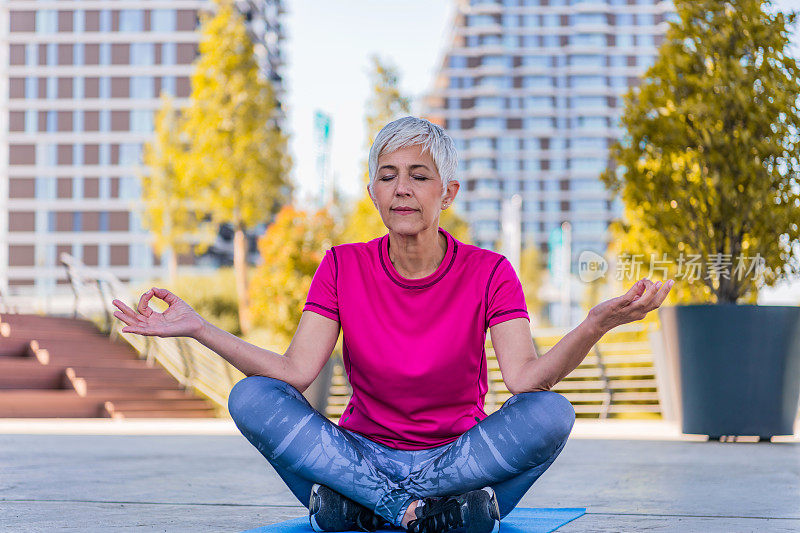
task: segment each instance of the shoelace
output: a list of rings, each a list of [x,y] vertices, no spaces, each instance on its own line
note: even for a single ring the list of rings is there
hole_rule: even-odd
[[[412,521],[408,525],[408,530],[414,533],[439,533],[463,525],[461,517],[460,505],[457,500],[449,498],[445,498],[431,504],[429,508],[425,510],[422,518]]]

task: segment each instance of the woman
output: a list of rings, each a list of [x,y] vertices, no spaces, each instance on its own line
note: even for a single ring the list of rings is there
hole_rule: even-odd
[[[452,205],[460,186],[455,179],[457,157],[453,142],[441,128],[425,120],[407,116],[383,127],[370,150],[368,191],[389,233],[366,243],[343,244],[329,249],[315,273],[295,336],[284,355],[253,346],[209,324],[180,299],[165,289],[153,288],[142,296],[136,313],[118,300],[115,315],[127,324],[123,331],[146,335],[194,337],[233,364],[247,376],[235,385],[229,396],[229,412],[245,437],[261,452],[309,512],[311,526],[315,531],[373,530],[393,526],[424,533],[455,531],[474,533],[493,532],[563,449],[576,417],[570,402],[550,389],[577,366],[603,334],[618,325],[642,318],[662,303],[672,285],[640,280],[624,295],[594,306],[584,321],[541,358],[535,353],[522,288],[513,267],[503,255],[457,241],[438,225],[440,211]],[[344,336],[344,363],[354,393],[337,426],[312,408],[301,394],[314,380],[330,356],[341,330]],[[482,409],[488,378],[484,346],[488,328],[504,381],[513,396],[489,416]],[[170,304],[163,314],[152,311],[147,304],[154,295]]]

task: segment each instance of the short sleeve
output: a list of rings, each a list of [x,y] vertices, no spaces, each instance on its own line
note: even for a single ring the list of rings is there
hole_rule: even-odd
[[[330,248],[325,254],[312,279],[305,305],[304,304],[303,311],[312,311],[333,320],[339,321],[338,297],[337,292],[338,264],[337,257],[334,249]]]
[[[525,318],[530,321],[525,300],[523,289],[515,270],[507,258],[503,256],[495,263],[487,285],[486,301],[487,305],[486,320],[487,328],[514,318]]]

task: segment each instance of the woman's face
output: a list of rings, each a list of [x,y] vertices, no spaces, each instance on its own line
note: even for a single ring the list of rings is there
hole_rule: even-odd
[[[438,228],[439,215],[442,207],[451,205],[459,188],[459,183],[452,179],[448,185],[446,195],[442,198],[442,180],[430,154],[419,145],[414,145],[381,155],[378,159],[378,167],[373,187],[375,193],[370,195],[386,227],[396,233],[407,235],[417,234],[430,227]]]

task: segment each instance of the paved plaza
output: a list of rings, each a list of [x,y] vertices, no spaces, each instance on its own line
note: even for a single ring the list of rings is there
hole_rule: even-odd
[[[225,420],[201,421],[18,421],[0,421],[0,531],[38,531],[208,531],[235,532],[307,515],[307,511],[294,497],[262,456]],[[681,436],[675,427],[659,422],[578,421],[567,444],[551,468],[536,482],[519,505],[526,507],[587,507],[587,514],[560,528],[558,532],[694,531],[713,532],[800,531],[800,437],[787,437],[778,442],[704,442],[702,437]]]

